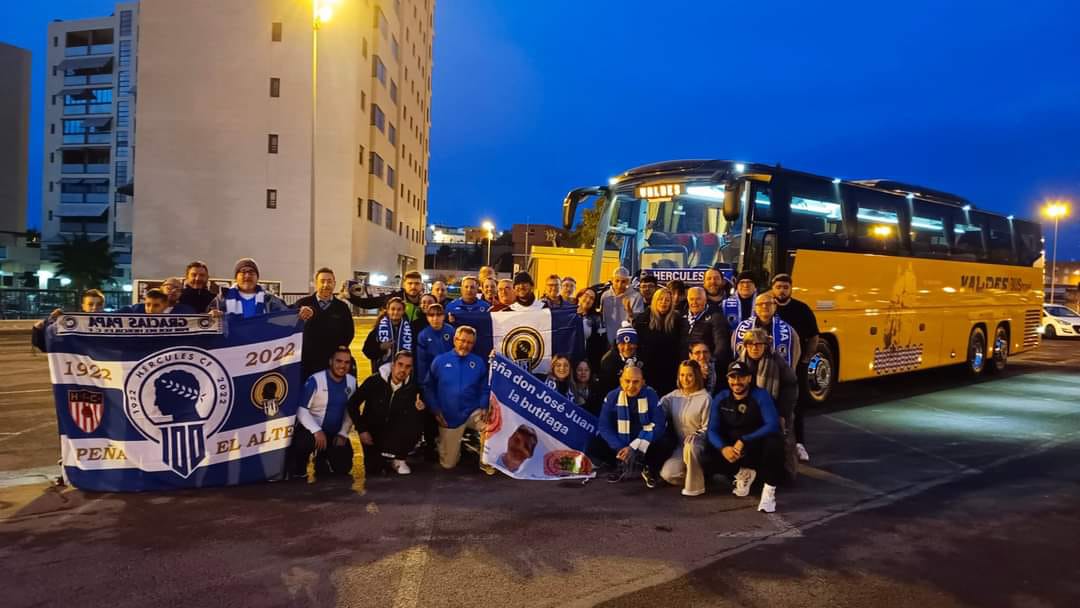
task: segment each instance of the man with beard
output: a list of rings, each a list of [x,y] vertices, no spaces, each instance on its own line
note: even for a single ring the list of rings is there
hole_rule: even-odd
[[[184,284],[179,298],[179,302],[189,307],[197,313],[202,314],[208,310],[210,303],[215,299],[215,294],[208,289],[209,274],[207,265],[200,261],[193,261],[186,266]]]
[[[380,309],[386,306],[387,302],[396,297],[402,300],[405,306],[405,319],[411,323],[420,317],[423,313],[420,303],[420,298],[423,291],[423,282],[421,273],[417,271],[410,271],[404,275],[402,289],[385,295],[372,297],[365,297],[351,291],[346,298],[353,305],[363,309]]]
[[[799,336],[801,353],[796,369],[802,387],[807,387],[807,366],[816,353],[820,335],[815,314],[807,304],[792,297],[792,280],[789,274],[779,274],[772,280],[772,292],[777,304],[777,315],[790,325]],[[805,446],[803,408],[809,398],[808,391],[803,389],[796,404],[793,419],[797,453],[800,461],[809,462],[808,452]]]
[[[724,300],[728,297],[730,286],[719,270],[714,268],[706,271],[703,282],[703,286],[706,293],[707,305],[712,312],[722,312]]]
[[[516,311],[537,310],[547,308],[545,302],[537,298],[535,292],[535,284],[530,274],[526,272],[520,272],[515,275],[513,283],[513,287],[515,295],[515,302],[510,306],[510,310]]]
[[[640,278],[638,287],[643,301],[647,307],[652,301],[653,295],[655,294],[659,287],[657,278],[651,274],[645,274]]]
[[[382,366],[363,382],[349,403],[349,414],[353,421],[363,447],[366,475],[380,474],[388,467],[399,475],[407,475],[412,472],[406,461],[407,456],[420,439],[424,421],[423,414],[425,406],[419,395],[417,384],[413,380],[413,354],[408,351],[400,351],[395,354],[393,361]]]

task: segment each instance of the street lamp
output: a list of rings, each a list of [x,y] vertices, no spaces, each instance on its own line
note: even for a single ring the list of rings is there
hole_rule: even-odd
[[[334,7],[340,0],[312,0],[312,29],[311,100],[310,181],[309,238],[309,269],[308,276],[313,278],[315,269],[316,215],[316,138],[317,114],[318,36],[321,26],[333,17]]]
[[[486,265],[491,266],[491,243],[495,227],[491,221],[484,221],[481,226],[486,231],[487,245],[487,260]]]
[[[1054,240],[1052,252],[1051,287],[1050,304],[1054,303],[1055,292],[1056,288],[1056,252],[1058,241],[1058,228],[1060,220],[1068,216],[1069,212],[1069,207],[1067,202],[1063,201],[1050,201],[1042,208],[1042,214],[1046,217],[1054,220]]]

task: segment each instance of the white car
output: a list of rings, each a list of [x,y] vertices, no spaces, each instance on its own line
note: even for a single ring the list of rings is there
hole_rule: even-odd
[[[1080,314],[1063,305],[1053,304],[1048,304],[1043,306],[1042,329],[1043,338],[1068,337],[1075,337],[1080,336]]]

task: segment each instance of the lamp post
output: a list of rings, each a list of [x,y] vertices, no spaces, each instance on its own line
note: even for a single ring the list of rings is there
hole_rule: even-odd
[[[1058,233],[1059,223],[1061,219],[1067,217],[1069,212],[1069,207],[1067,203],[1063,201],[1050,201],[1042,209],[1043,216],[1054,220],[1054,241],[1052,251],[1051,285],[1050,304],[1054,303],[1056,287],[1056,252],[1058,241]]]
[[[320,27],[332,18],[334,6],[339,0],[312,0],[312,31],[311,100],[310,181],[309,238],[309,278],[314,276],[315,265],[316,213],[316,138],[317,116],[318,38]]]
[[[484,221],[481,226],[486,231],[487,246],[486,265],[491,266],[491,244],[495,227],[491,221]]]

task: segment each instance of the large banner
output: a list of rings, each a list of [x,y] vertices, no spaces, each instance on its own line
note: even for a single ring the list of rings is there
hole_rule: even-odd
[[[453,326],[470,325],[478,331],[474,351],[485,356],[494,350],[534,374],[545,374],[550,371],[551,357],[555,354],[565,354],[575,361],[584,357],[584,334],[581,320],[573,307],[527,311],[502,311],[491,313],[455,312]]]
[[[493,466],[512,478],[528,480],[550,480],[591,478],[595,476],[591,462],[585,453],[598,430],[596,417],[580,408],[503,355],[496,355],[491,364],[491,395],[489,407],[489,427],[485,435],[481,462]]]
[[[69,483],[81,489],[97,491],[136,491],[240,484],[273,478],[282,474],[297,407],[303,391],[300,376],[302,326],[293,310],[242,320],[219,321],[206,316],[91,314],[67,314],[51,325],[46,339],[60,434],[62,461]]]

